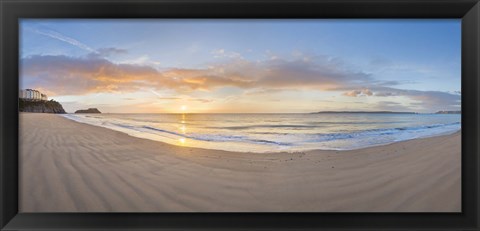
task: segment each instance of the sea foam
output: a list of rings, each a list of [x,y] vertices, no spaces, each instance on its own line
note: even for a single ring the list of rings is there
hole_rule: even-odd
[[[460,115],[437,115],[433,114],[421,115],[403,115],[399,114],[385,115],[344,115],[340,116],[303,114],[198,114],[192,115],[170,114],[67,114],[63,117],[82,123],[103,127],[122,132],[137,137],[160,141],[176,145],[234,151],[257,152],[298,151],[304,151],[316,149],[333,150],[348,150],[385,144],[414,139],[455,133],[461,129]]]

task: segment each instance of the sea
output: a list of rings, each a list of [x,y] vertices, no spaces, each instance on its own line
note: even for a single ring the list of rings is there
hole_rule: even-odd
[[[455,133],[461,129],[461,114],[420,114],[388,113],[317,113],[295,114],[110,114],[65,114],[63,117],[79,122],[123,132],[131,136],[153,140],[180,146],[222,150],[260,153],[273,152],[301,152],[311,150],[350,150],[414,139]]]

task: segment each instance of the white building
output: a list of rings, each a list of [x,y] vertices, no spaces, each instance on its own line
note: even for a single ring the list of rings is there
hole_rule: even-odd
[[[47,101],[48,99],[47,95],[42,93],[37,90],[31,89],[26,89],[24,90],[20,90],[19,93],[19,98],[29,100],[35,101],[39,101],[41,100],[43,101]]]

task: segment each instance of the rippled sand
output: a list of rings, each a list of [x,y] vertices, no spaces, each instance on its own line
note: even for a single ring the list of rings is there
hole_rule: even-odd
[[[75,122],[57,115],[47,114],[20,113],[20,212],[150,212],[215,211],[292,212],[301,211],[336,212],[366,211],[376,212],[461,212],[461,136],[459,132],[452,135],[406,141],[388,145],[349,151],[313,151],[302,153],[283,153],[261,154],[228,152],[175,146],[159,142],[132,137],[116,131]]]

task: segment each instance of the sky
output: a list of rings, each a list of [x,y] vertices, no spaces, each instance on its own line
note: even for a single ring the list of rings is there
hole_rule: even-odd
[[[305,113],[320,111],[408,111],[429,113],[441,110],[460,110],[461,86],[461,23],[459,19],[424,20],[340,19],[336,20],[316,19],[303,20],[199,19],[22,19],[20,23],[20,89],[30,88],[39,90],[62,104],[67,112],[94,107],[103,112],[115,113]]]

